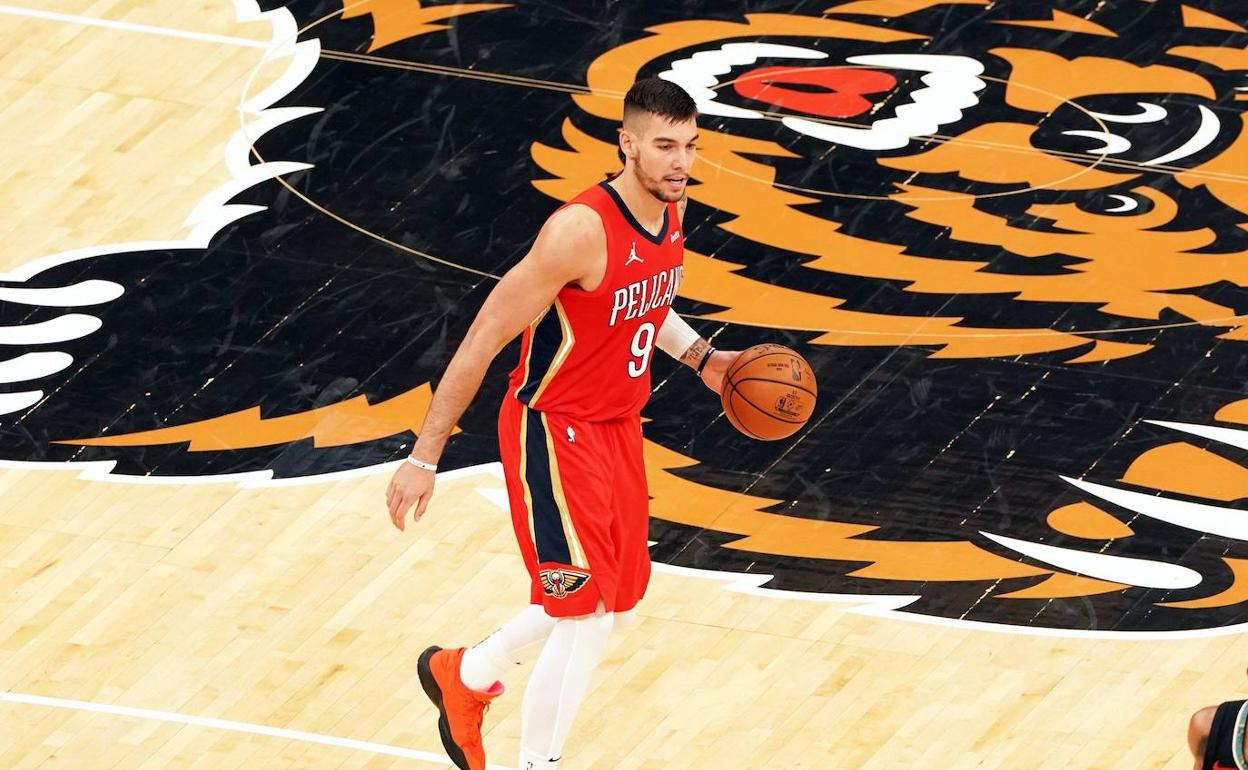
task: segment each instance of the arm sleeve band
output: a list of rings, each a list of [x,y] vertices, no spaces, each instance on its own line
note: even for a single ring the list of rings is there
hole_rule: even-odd
[[[659,349],[678,360],[696,342],[700,339],[700,335],[674,311],[669,310],[657,336],[656,345]]]

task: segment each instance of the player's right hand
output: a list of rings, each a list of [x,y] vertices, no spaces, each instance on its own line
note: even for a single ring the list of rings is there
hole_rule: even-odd
[[[721,394],[723,390],[723,384],[728,370],[738,357],[741,351],[728,351],[714,350],[710,353],[710,357],[699,376],[704,384],[715,393]]]
[[[390,517],[395,527],[401,531],[405,531],[405,523],[408,510],[415,506],[413,521],[418,522],[424,514],[433,492],[436,475],[433,471],[424,470],[404,461],[393,476],[387,489],[387,502]]]

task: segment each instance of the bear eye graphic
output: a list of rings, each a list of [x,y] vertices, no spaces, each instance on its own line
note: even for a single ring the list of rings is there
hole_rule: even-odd
[[[1197,105],[1198,123],[1186,140],[1172,150],[1148,159],[1139,161],[1139,165],[1152,166],[1168,164],[1185,159],[1206,149],[1217,139],[1222,129],[1221,122],[1214,111],[1203,105]],[[1126,113],[1088,111],[1089,115],[1107,124],[1116,124],[1124,126],[1123,131],[1135,130],[1165,121],[1170,115],[1167,109],[1157,104],[1146,102],[1136,102],[1140,112]],[[1131,141],[1117,133],[1087,130],[1068,130],[1061,133],[1065,135],[1085,137],[1102,142],[1102,146],[1085,150],[1090,153],[1109,155],[1121,154],[1132,147]]]
[[[1142,124],[1159,122],[1167,117],[1168,111],[1159,105],[1145,102],[1136,102],[1141,109],[1138,113],[1123,114],[1091,111],[1088,114],[1106,123],[1131,124]],[[1087,152],[1105,155],[1115,155],[1129,150],[1132,145],[1128,139],[1115,133],[1096,130],[1069,130],[1061,132],[1063,135],[1084,137],[1101,141],[1103,146],[1088,149]]]
[[[1099,147],[1088,148],[1087,152],[1105,155],[1119,154],[1130,149],[1132,145],[1130,141],[1124,137],[1109,132],[1086,130],[1067,130],[1062,132],[1063,135],[1084,137],[1101,141],[1103,144]]]
[[[1141,107],[1141,112],[1129,114],[1124,114],[1090,111],[1091,115],[1107,123],[1137,124],[1158,122],[1166,118],[1169,112],[1163,107],[1156,104],[1144,102],[1136,102],[1137,106]]]
[[[1216,112],[1208,106],[1190,100],[1173,102],[1163,106],[1156,100],[1123,98],[1119,95],[1102,94],[1081,98],[1065,105],[1040,123],[1039,147],[1108,163],[1107,168],[1138,170],[1196,161],[1200,155],[1210,150],[1220,139],[1229,140],[1236,131],[1223,125]]]

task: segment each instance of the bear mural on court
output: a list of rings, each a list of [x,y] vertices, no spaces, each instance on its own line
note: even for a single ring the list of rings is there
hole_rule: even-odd
[[[1214,631],[1248,622],[1248,529],[1241,501],[1248,496],[1248,226],[1248,142],[1241,113],[1248,100],[1248,37],[1229,2],[1040,3],[913,0],[754,4],[727,12],[713,3],[571,11],[547,4],[379,2],[267,4],[279,36],[270,58],[289,59],[292,77],[272,104],[253,104],[244,144],[256,181],[207,204],[191,241],[63,255],[38,255],[0,280],[0,456],[7,463],[76,463],[118,476],[304,478],[377,467],[406,453],[445,365],[495,279],[522,257],[541,223],[560,203],[619,168],[614,142],[622,93],[636,76],[659,75],[682,85],[699,101],[701,134],[686,218],[686,272],[676,309],[722,349],[776,341],[798,349],[814,367],[821,395],[815,418],[792,440],[761,444],[733,431],[714,397],[674,362],[656,358],[646,432],[655,559],[677,566],[737,574],[736,590],[872,597],[864,611],[1064,632]],[[494,422],[515,347],[501,354],[442,462],[446,469],[496,461]]]

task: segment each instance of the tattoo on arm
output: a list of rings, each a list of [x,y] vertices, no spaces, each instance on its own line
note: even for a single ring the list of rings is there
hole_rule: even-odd
[[[699,338],[680,357],[680,361],[686,365],[696,369],[711,348],[710,344],[707,340]]]

